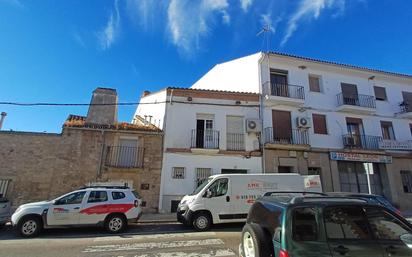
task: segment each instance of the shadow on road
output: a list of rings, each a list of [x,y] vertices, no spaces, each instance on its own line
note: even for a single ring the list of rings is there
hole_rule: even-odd
[[[189,233],[187,232],[201,233],[193,230],[193,228],[185,226],[179,223],[164,223],[160,224],[135,224],[129,225],[128,229],[124,233],[118,234],[111,234],[107,232],[102,228],[98,227],[66,228],[45,229],[37,238],[44,239],[60,239],[100,237],[118,236],[124,238],[128,238],[137,235],[142,235],[180,233]],[[241,232],[244,223],[234,223],[232,224],[221,224],[215,225],[211,228],[210,232],[221,232],[225,231],[230,232]],[[20,237],[15,229],[9,226],[0,228],[0,240],[11,240],[28,239]]]

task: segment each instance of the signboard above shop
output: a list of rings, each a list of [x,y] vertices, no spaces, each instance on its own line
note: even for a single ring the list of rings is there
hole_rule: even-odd
[[[367,154],[356,153],[338,152],[330,152],[330,158],[331,160],[344,161],[354,161],[358,162],[375,163],[392,163],[392,156],[385,155]]]
[[[412,141],[405,141],[387,140],[383,140],[379,142],[379,148],[385,150],[399,150],[408,151],[412,151]]]

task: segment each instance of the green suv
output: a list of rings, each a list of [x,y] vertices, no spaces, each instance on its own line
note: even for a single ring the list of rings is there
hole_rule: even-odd
[[[401,216],[383,206],[366,201],[368,200],[352,197],[328,196],[310,194],[285,193],[277,195],[265,196],[257,200],[250,209],[247,220],[242,232],[241,243],[239,247],[240,257],[268,257],[272,256],[279,257],[340,257],[344,256],[351,257],[385,257],[389,256],[402,257],[412,257],[412,226]]]

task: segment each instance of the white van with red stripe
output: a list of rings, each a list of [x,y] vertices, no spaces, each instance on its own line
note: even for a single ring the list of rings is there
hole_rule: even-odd
[[[109,233],[118,233],[124,230],[129,222],[138,220],[142,214],[141,205],[142,201],[137,192],[127,187],[113,186],[99,186],[97,187],[89,187],[74,191],[50,201],[45,201],[26,204],[20,206],[14,213],[11,218],[13,226],[17,227],[20,234],[25,237],[32,237],[37,235],[44,228],[72,226],[104,226]]]

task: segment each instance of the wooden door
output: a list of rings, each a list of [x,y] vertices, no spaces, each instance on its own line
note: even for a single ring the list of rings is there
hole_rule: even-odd
[[[292,143],[292,130],[291,117],[291,113],[288,111],[286,111],[272,110],[273,135],[274,139],[275,142],[286,143]]]
[[[287,74],[272,73],[270,74],[271,88],[271,94],[277,96],[283,96],[288,97],[289,95],[288,89]]]

